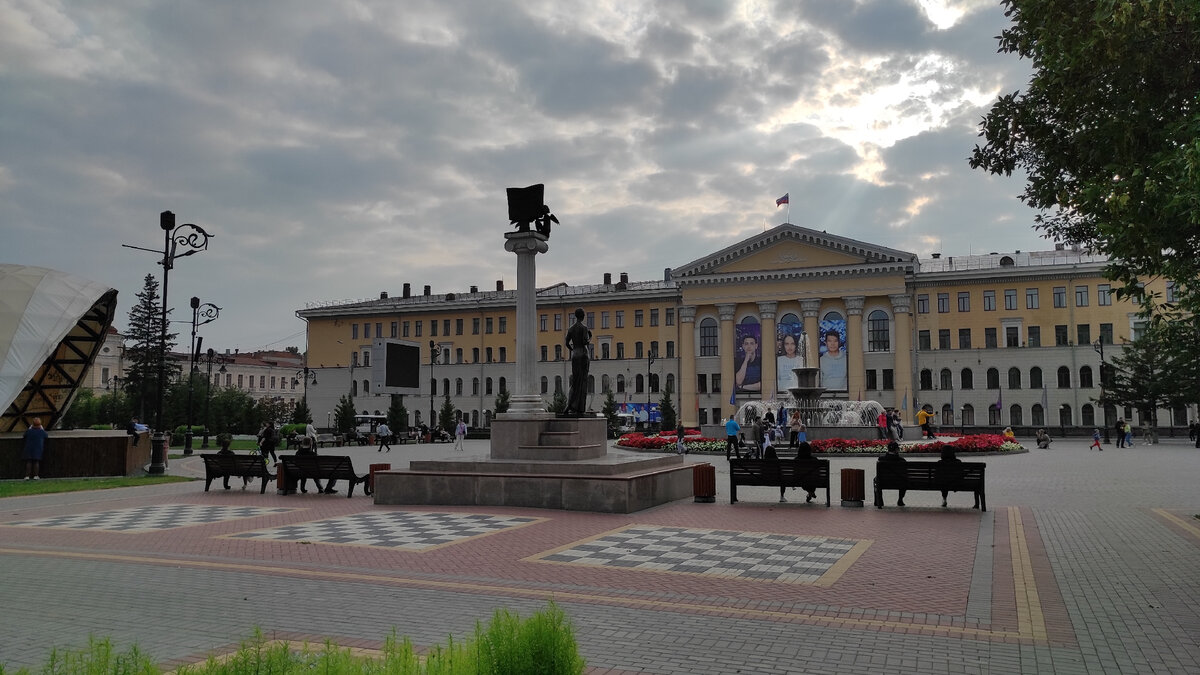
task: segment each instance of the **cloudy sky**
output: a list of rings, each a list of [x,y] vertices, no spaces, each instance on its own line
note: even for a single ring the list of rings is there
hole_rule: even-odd
[[[785,220],[775,198],[791,193],[790,222],[921,254],[961,254],[1051,247],[1030,227],[1034,214],[1015,199],[1023,183],[968,169],[979,120],[997,94],[1024,87],[1029,65],[996,52],[995,36],[1007,25],[997,0],[524,0],[429,1],[125,0],[85,3],[56,0],[0,0],[0,262],[52,267],[109,284],[120,291],[120,329],[147,273],[161,274],[156,255],[121,247],[126,244],[162,250],[158,213],[166,209],[214,234],[207,252],[178,260],[168,287],[175,318],[191,318],[186,299],[194,295],[223,307],[222,318],[202,329],[206,346],[245,350],[303,345],[303,324],[293,313],[308,303],[398,295],[404,281],[442,293],[515,284],[515,258],[501,248],[507,227],[505,187],[546,182],[546,200],[561,221],[538,264],[539,282],[599,283],[605,271],[647,280]]]

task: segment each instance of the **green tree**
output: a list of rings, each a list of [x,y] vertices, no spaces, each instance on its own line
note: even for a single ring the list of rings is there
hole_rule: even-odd
[[[68,409],[61,419],[60,428],[65,429],[75,429],[86,428],[98,423],[99,398],[95,396],[91,389],[81,388],[77,393]]]
[[[175,344],[176,333],[168,333],[165,345],[162,340],[162,323],[161,302],[158,290],[159,284],[152,274],[146,274],[142,291],[136,295],[136,300],[128,315],[129,325],[124,338],[132,344],[126,346],[125,354],[128,364],[124,385],[125,391],[137,401],[138,416],[144,421],[148,420],[148,415],[154,411],[160,394],[158,390],[158,366]],[[177,369],[176,364],[166,363],[165,368],[169,380]]]
[[[615,428],[619,426],[618,409],[613,391],[610,389],[605,391],[605,399],[602,412],[607,421],[607,425],[611,428]]]
[[[334,417],[335,433],[347,434],[355,431],[355,417],[356,413],[352,396],[347,394],[340,397],[339,401],[334,411]]]
[[[1001,0],[1012,23],[999,37],[1000,51],[1030,60],[1035,72],[1026,90],[1000,96],[979,126],[985,144],[974,148],[969,165],[1005,176],[1019,170],[1028,174],[1021,200],[1038,211],[1036,226],[1060,241],[1082,243],[1111,257],[1106,275],[1123,284],[1122,294],[1142,303],[1147,312],[1164,311],[1177,318],[1191,316],[1193,333],[1199,326],[1194,317],[1200,313],[1200,214],[1200,10],[1196,0],[1144,0],[1137,2],[1110,0]],[[1158,305],[1158,299],[1140,291],[1139,282],[1158,276],[1177,281],[1178,304]]]
[[[442,429],[449,431],[452,433],[456,426],[456,411],[450,397],[449,392],[446,392],[441,408],[438,415],[438,422]]]
[[[501,390],[499,394],[496,396],[494,404],[494,410],[495,414],[504,413],[508,411],[511,404],[511,400],[510,393],[506,390]]]
[[[554,391],[551,401],[547,407],[547,411],[557,414],[560,414],[566,411],[568,403],[567,397],[560,387]]]
[[[313,421],[311,411],[307,404],[306,396],[302,395],[292,411],[291,422],[298,424],[307,424]]]
[[[235,387],[218,387],[213,388],[213,392],[209,402],[210,434],[226,433],[237,434],[257,433],[258,429],[253,412],[255,402],[247,393]]]
[[[1126,345],[1111,361],[1110,376],[1106,382],[1105,401],[1118,406],[1129,406],[1138,410],[1143,420],[1149,420],[1155,442],[1157,441],[1157,411],[1159,407],[1169,408],[1195,402],[1195,358],[1167,349],[1166,344],[1172,333],[1166,322],[1154,322],[1136,339]]]
[[[672,381],[668,379],[662,393],[660,405],[661,429],[672,431],[676,429],[677,425],[677,413],[674,406]]]
[[[395,434],[406,433],[408,428],[408,412],[404,404],[403,395],[391,395],[390,400],[390,404],[387,413],[387,418],[389,426]]]

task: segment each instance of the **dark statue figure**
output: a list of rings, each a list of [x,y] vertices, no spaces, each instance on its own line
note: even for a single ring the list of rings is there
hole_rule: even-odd
[[[570,416],[582,416],[586,413],[587,401],[587,384],[589,368],[589,354],[588,350],[591,334],[584,321],[586,315],[582,307],[575,310],[576,323],[569,328],[566,334],[565,343],[570,355],[572,370],[569,386],[569,394],[567,407],[564,414]]]
[[[531,223],[535,225],[537,232],[544,235],[548,238],[551,232],[551,223],[559,223],[558,219],[551,213],[549,207],[544,204],[544,184],[537,184],[523,188],[507,188],[510,224],[515,225],[518,232],[529,232]]]

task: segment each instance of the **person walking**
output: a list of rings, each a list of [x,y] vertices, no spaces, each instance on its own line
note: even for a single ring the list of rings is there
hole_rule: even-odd
[[[1133,437],[1132,426],[1127,420],[1124,424],[1123,433],[1124,431],[1124,441],[1125,447],[1132,448],[1133,446]]]
[[[1093,447],[1101,451],[1104,451],[1100,441],[1101,437],[1099,430],[1096,428],[1094,428],[1092,434],[1092,443],[1089,447],[1089,450],[1093,448]]]
[[[740,426],[736,420],[734,414],[730,414],[725,426],[727,436],[726,453],[727,462],[731,458],[731,454],[740,459],[739,443],[738,438],[740,431]]]
[[[26,464],[26,474],[24,480],[40,480],[40,464],[43,458],[45,445],[49,435],[42,426],[41,419],[36,417],[31,420],[31,426],[24,432],[22,458]]]
[[[455,430],[455,449],[460,451],[464,450],[463,442],[467,433],[467,426],[464,420],[460,419]]]
[[[1125,446],[1124,439],[1124,419],[1118,419],[1114,426],[1117,448],[1122,448]]]
[[[385,420],[379,424],[376,431],[379,441],[379,445],[378,452],[382,452],[386,446],[388,452],[390,452],[390,443],[391,431]]]
[[[676,432],[677,437],[676,442],[676,446],[677,454],[683,455],[684,454],[688,454],[688,451],[685,440],[685,430],[681,422],[677,427]]]
[[[267,421],[258,434],[258,441],[260,452],[265,463],[269,455],[272,462],[278,464],[278,459],[276,455],[276,451],[278,440],[278,434],[273,422]]]
[[[799,441],[799,436],[804,427],[800,417],[800,411],[798,410],[793,412],[789,421],[789,429],[790,433],[789,444],[789,448],[796,448]]]

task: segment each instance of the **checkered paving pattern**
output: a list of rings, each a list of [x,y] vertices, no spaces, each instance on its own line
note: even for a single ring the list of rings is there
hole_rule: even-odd
[[[415,512],[367,512],[340,517],[236,534],[230,537],[237,538],[356,545],[422,551],[538,521],[541,518],[495,516],[478,514]]]
[[[634,526],[541,556],[539,560],[549,562],[674,572],[793,583],[815,583],[859,544],[857,540],[751,532],[644,526]]]
[[[9,526],[39,528],[64,528],[86,530],[98,530],[133,533],[151,532],[237,519],[263,516],[294,511],[290,508],[222,506],[185,504],[162,504],[133,508],[43,518],[5,523]]]

